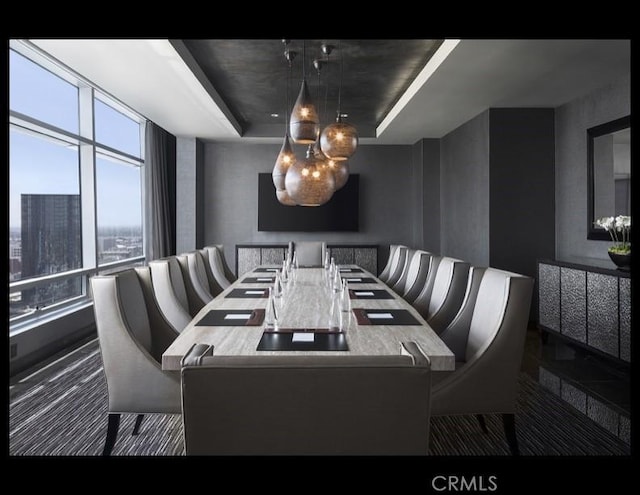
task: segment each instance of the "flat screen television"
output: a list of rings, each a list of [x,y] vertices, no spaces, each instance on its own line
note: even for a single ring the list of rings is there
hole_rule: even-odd
[[[276,196],[271,173],[259,173],[258,190],[258,231],[301,232],[359,231],[359,174],[351,174],[347,182],[343,188],[335,192],[330,201],[323,205],[318,207],[286,206],[279,203]]]

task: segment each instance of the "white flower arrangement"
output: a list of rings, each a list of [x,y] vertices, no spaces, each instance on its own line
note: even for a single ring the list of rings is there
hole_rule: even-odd
[[[614,244],[608,251],[619,254],[628,254],[631,250],[630,240],[631,218],[632,217],[620,215],[616,217],[603,217],[595,221],[595,225],[596,225],[608,231]]]

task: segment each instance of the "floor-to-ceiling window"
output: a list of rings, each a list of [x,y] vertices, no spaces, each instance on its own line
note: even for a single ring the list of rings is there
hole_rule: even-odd
[[[86,302],[88,295],[88,276],[144,262],[144,233],[142,219],[143,181],[144,119],[139,115],[26,42],[11,40],[9,56],[9,105],[10,113],[9,158],[9,299],[11,328],[27,323],[35,317]]]

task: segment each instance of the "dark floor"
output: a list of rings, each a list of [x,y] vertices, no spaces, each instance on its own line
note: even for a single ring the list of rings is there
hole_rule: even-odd
[[[550,335],[546,343],[542,343],[539,330],[532,325],[528,330],[523,360],[522,370],[549,390],[595,422],[628,444],[630,443],[630,373],[628,365],[601,357],[583,349],[568,344],[557,337]],[[97,337],[91,336],[79,342],[32,368],[11,378],[10,383],[10,400],[24,390],[65,369],[69,362],[90,351],[84,349],[85,345]]]
[[[532,325],[528,331],[523,360],[522,370],[576,409],[626,442],[630,444],[630,406],[631,398],[630,369],[628,364],[596,354],[578,346],[571,344],[552,334],[548,334],[547,340],[543,343],[539,331]]]

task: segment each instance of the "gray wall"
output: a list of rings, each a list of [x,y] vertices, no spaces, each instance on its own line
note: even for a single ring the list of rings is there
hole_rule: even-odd
[[[555,253],[554,204],[554,110],[550,109],[490,109],[490,266],[536,277],[537,258],[553,258]]]
[[[440,251],[442,255],[462,259],[478,266],[488,266],[490,261],[489,248],[489,111],[485,111],[442,138],[440,148]]]
[[[421,139],[413,145],[413,166],[412,179],[415,198],[414,203],[414,241],[411,247],[423,249],[436,254],[440,253],[440,139]]]
[[[423,249],[436,254],[440,253],[441,240],[440,236],[441,226],[440,193],[440,139],[422,139],[423,165],[423,219],[424,223],[423,230]]]
[[[555,114],[555,126],[556,130],[555,151],[556,172],[555,176],[556,192],[556,258],[561,259],[568,257],[588,257],[608,259],[607,251],[608,241],[587,240],[587,129],[625,116],[630,114],[630,78],[626,77],[620,80],[557,108]]]
[[[309,240],[320,239],[335,243],[368,243],[379,244],[379,267],[384,266],[388,253],[388,245],[398,243],[411,245],[414,237],[413,208],[416,196],[412,186],[412,146],[361,145],[350,161],[350,172],[360,174],[360,232],[296,233],[262,232],[257,231],[257,207],[258,173],[271,173],[280,144],[206,143],[204,157],[204,244],[224,243],[225,256],[230,266],[235,268],[235,245],[246,243],[285,243],[291,240]],[[297,147],[296,154],[302,156],[302,147]]]

